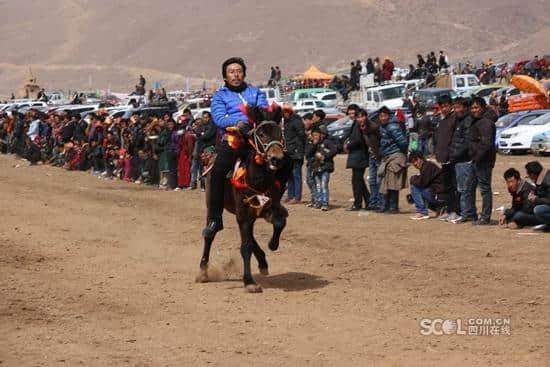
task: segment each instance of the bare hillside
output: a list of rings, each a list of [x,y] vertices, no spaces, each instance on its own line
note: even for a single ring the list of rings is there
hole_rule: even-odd
[[[151,81],[158,80],[168,87],[183,87],[186,77],[195,78],[191,82],[202,83],[202,79],[219,78],[221,61],[230,56],[241,55],[248,61],[250,77],[256,81],[265,79],[270,65],[279,64],[285,72],[300,72],[312,62],[329,71],[344,68],[351,59],[368,55],[389,56],[404,64],[413,61],[416,53],[445,48],[452,60],[463,59],[478,60],[489,56],[511,58],[531,57],[536,53],[544,53],[550,33],[550,4],[545,0],[484,0],[455,2],[430,0],[344,0],[262,1],[240,0],[228,1],[164,0],[160,2],[137,0],[52,0],[48,1],[0,0],[0,34],[2,49],[0,60],[0,93],[4,94],[17,88],[30,65],[41,83],[49,87],[88,87],[124,90],[133,88],[137,74],[142,73]]]

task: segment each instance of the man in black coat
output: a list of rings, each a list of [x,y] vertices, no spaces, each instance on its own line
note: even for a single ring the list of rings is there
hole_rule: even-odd
[[[484,115],[487,109],[486,103],[484,99],[476,96],[472,99],[470,111],[472,118],[472,123],[469,133],[469,155],[472,160],[477,183],[479,186],[482,198],[482,209],[479,220],[472,222],[476,225],[489,225],[492,209],[492,190],[491,186],[492,174],[496,159],[496,152],[495,143],[496,129],[495,124]]]
[[[512,197],[512,204],[511,208],[504,210],[500,215],[499,220],[499,224],[502,225],[508,224],[508,228],[517,229],[526,226],[534,226],[542,224],[535,216],[533,210],[535,205],[528,200],[529,194],[536,189],[535,187],[529,183],[521,179],[520,172],[513,168],[510,168],[504,172],[504,178],[509,192]]]
[[[288,204],[296,204],[301,203],[302,197],[302,168],[304,161],[304,152],[306,141],[306,136],[305,127],[301,117],[293,112],[292,108],[286,105],[283,109],[283,121],[285,144],[285,152],[292,162],[292,168],[290,176],[288,179]]]
[[[469,113],[469,100],[458,96],[453,102],[453,106],[455,118],[455,125],[449,149],[449,158],[452,165],[454,165],[457,191],[459,197],[460,217],[452,221],[454,224],[477,220],[475,197],[475,172],[468,150],[469,131],[472,123],[472,119]]]
[[[62,128],[62,143],[66,143],[72,140],[73,138],[74,133],[76,125],[76,123],[72,118],[71,120],[68,111],[67,111],[63,117],[63,122],[64,124]]]
[[[348,152],[346,167],[348,169],[352,169],[352,188],[354,200],[353,205],[347,210],[352,211],[361,211],[363,200],[365,204],[365,209],[368,208],[369,198],[369,193],[364,178],[365,171],[369,164],[369,158],[368,147],[363,136],[367,129],[367,113],[357,113],[354,117],[354,121],[349,135],[344,144],[344,150]]]
[[[458,207],[456,190],[456,179],[454,170],[454,166],[450,161],[450,147],[455,126],[455,116],[451,113],[452,109],[451,98],[447,95],[443,95],[438,99],[438,103],[441,115],[441,119],[437,128],[434,134],[434,151],[436,160],[441,164],[442,170],[441,176],[444,184],[447,187],[449,195],[449,200],[447,208],[448,213],[443,214],[440,218],[441,220],[454,221],[460,217],[457,213]]]

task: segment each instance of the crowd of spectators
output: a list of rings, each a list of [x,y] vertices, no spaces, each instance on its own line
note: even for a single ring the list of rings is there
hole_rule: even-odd
[[[10,114],[0,114],[0,151],[5,154],[12,153],[21,158],[27,159],[31,164],[44,163],[70,170],[88,171],[101,177],[159,186],[159,188],[168,190],[195,189],[199,186],[205,187],[200,178],[203,163],[201,159],[204,153],[213,152],[215,145],[217,132],[209,112],[203,112],[201,116],[194,119],[190,111],[186,109],[178,120],[174,121],[171,115],[167,113],[161,118],[141,116],[137,111],[129,119],[113,118],[103,109],[82,118],[80,114],[63,111],[45,114],[35,110],[30,110],[24,114],[14,111]]]

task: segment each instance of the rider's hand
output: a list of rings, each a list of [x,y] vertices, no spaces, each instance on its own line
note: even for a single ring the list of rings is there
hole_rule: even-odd
[[[248,126],[245,122],[241,121],[239,121],[236,126],[239,130],[242,130],[247,128]]]

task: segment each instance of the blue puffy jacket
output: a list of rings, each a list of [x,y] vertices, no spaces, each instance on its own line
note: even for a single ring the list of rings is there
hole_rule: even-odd
[[[255,87],[249,86],[243,91],[239,93],[232,91],[224,86],[217,91],[213,97],[211,104],[211,111],[215,125],[224,133],[227,127],[236,126],[239,121],[248,122],[248,118],[241,110],[245,100],[250,106],[264,107],[268,106],[267,100],[265,94],[259,89]]]
[[[399,152],[406,154],[408,147],[408,141],[405,133],[398,122],[394,122],[392,121],[385,125],[380,125],[380,154],[382,158]]]

